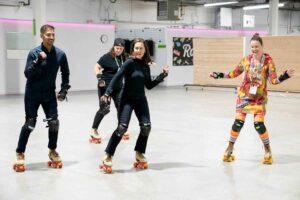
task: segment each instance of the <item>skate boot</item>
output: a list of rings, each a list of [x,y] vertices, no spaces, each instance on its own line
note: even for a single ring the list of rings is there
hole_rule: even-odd
[[[14,166],[13,164],[13,169],[17,172],[24,172],[26,168],[25,167],[25,157],[24,153],[16,153],[16,160]]]
[[[127,132],[126,131],[122,137],[123,140],[129,140],[129,133]]]
[[[92,143],[96,144],[100,144],[102,141],[101,137],[97,130],[98,129],[92,129],[91,132],[89,141]]]
[[[48,167],[57,168],[62,168],[62,165],[63,167],[62,161],[59,155],[55,150],[51,149],[49,149],[49,154],[48,154],[50,161],[48,161]]]
[[[144,155],[141,153],[137,151],[136,152],[136,161],[134,163],[134,168],[141,169],[147,169],[148,167],[148,163]]]
[[[273,162],[272,154],[271,151],[270,144],[266,144],[264,145],[265,153],[262,163],[265,164],[272,164]]]
[[[235,156],[233,155],[232,155],[234,144],[233,142],[229,142],[229,144],[224,154],[223,159],[224,162],[231,162],[235,160]]]
[[[112,173],[112,156],[106,153],[104,157],[101,166],[100,164],[100,169],[104,171],[106,173]]]

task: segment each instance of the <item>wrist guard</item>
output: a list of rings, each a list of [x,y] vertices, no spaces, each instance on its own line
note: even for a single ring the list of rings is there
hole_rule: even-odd
[[[212,74],[214,79],[217,79],[224,78],[224,73],[220,72],[213,72],[213,74]]]
[[[156,81],[161,82],[165,79],[164,78],[168,76],[168,73],[165,73],[163,72],[159,74],[155,79]]]
[[[97,74],[96,76],[98,80],[98,81],[102,80],[102,74]]]
[[[63,85],[61,89],[58,93],[57,98],[62,101],[66,99],[67,102],[67,97],[68,89],[72,88],[71,87],[70,85],[65,85],[64,87]]]
[[[290,79],[290,77],[287,72],[286,70],[282,75],[280,75],[278,79],[281,83],[282,82],[288,79],[289,77]]]

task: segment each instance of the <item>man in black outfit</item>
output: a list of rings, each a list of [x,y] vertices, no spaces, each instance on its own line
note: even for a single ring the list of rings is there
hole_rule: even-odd
[[[40,31],[40,35],[42,39],[42,44],[29,52],[24,73],[27,79],[25,93],[25,123],[22,128],[20,134],[18,144],[16,151],[16,162],[14,166],[15,171],[25,171],[24,154],[30,134],[34,129],[36,124],[37,114],[39,106],[41,105],[46,116],[45,120],[48,124],[49,129],[48,132],[49,141],[48,145],[49,151],[49,157],[51,161],[49,164],[53,167],[57,167],[61,168],[62,166],[61,158],[56,151],[57,145],[59,125],[56,96],[55,92],[56,86],[56,79],[58,71],[60,68],[62,80],[61,89],[57,97],[58,101],[63,101],[66,97],[68,89],[70,88],[69,81],[69,68],[66,54],[61,50],[53,45],[55,38],[55,29],[53,26],[46,24],[41,27]]]

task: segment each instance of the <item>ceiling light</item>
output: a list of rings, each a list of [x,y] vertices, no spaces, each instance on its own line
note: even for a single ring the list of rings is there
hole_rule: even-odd
[[[225,2],[211,3],[204,4],[204,7],[221,6],[224,5],[235,4],[239,2],[237,1],[232,1],[228,2]]]
[[[269,4],[260,4],[262,5],[249,6],[243,7],[243,10],[249,10],[264,9],[269,8]],[[284,3],[280,3],[279,5],[278,3],[278,7],[283,7],[284,5]]]

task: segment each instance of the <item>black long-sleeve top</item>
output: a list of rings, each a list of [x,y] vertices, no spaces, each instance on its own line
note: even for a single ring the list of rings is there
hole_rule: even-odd
[[[67,58],[65,53],[57,47],[53,46],[50,52],[41,44],[41,45],[31,50],[28,55],[24,73],[27,79],[26,85],[25,96],[32,97],[40,97],[47,93],[54,93],[56,86],[56,79],[59,68],[60,68],[62,80],[61,86],[64,87],[69,85],[69,75],[70,73]],[[45,60],[35,63],[41,51],[44,51],[48,57]]]
[[[124,96],[131,99],[137,99],[145,97],[145,91],[144,87],[148,88],[146,89],[151,89],[160,83],[161,81],[151,79],[150,69],[149,65],[144,63],[145,62],[139,59],[134,59],[130,58],[125,62],[121,68],[113,78],[107,89],[105,94],[109,96],[111,95],[115,86],[118,82],[120,80],[124,77],[124,81],[123,96]]]

